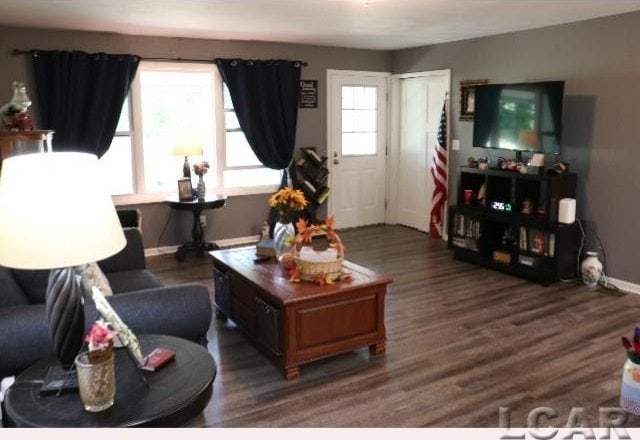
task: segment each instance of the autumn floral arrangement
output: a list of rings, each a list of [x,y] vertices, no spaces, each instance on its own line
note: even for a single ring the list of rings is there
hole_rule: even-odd
[[[333,216],[327,216],[323,224],[310,224],[304,219],[299,219],[296,223],[297,233],[295,237],[296,263],[289,271],[289,282],[310,281],[320,285],[332,284],[338,280],[347,280],[351,275],[341,269],[344,256],[345,248],[340,238],[334,229],[335,222]],[[311,244],[313,236],[326,235],[329,242],[329,249],[319,253],[309,248],[305,248],[304,244]],[[320,258],[309,258],[317,255]]]
[[[294,188],[286,187],[281,189],[270,197],[269,202],[270,207],[275,210],[277,221],[284,223],[289,223],[293,221],[295,214],[301,211],[306,207],[308,203],[302,191],[293,189]]]
[[[114,340],[118,333],[112,329],[104,321],[100,320],[94,323],[85,338],[85,341],[88,345],[88,354],[89,362],[93,364],[98,364],[106,361],[110,359],[112,355],[113,345]]]
[[[202,161],[195,163],[193,166],[194,173],[199,176],[204,176],[208,171],[210,167],[210,165],[208,161]]]

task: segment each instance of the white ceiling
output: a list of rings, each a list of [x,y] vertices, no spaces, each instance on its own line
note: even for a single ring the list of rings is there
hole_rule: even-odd
[[[392,50],[535,28],[640,10],[640,0],[368,0],[368,7],[363,6],[367,0],[0,0],[0,25],[44,28],[101,31],[141,35],[286,42],[359,48]]]

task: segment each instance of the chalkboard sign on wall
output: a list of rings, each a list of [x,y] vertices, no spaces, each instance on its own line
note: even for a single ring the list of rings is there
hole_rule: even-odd
[[[300,87],[299,108],[317,108],[318,98],[318,80],[300,80]]]

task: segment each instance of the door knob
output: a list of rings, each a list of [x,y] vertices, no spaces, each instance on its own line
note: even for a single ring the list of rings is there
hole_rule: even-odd
[[[333,164],[337,164],[336,165],[340,163],[338,159],[334,159],[333,162]]]

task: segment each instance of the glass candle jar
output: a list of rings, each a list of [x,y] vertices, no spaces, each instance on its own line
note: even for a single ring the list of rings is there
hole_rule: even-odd
[[[84,404],[84,409],[89,412],[99,412],[107,409],[113,405],[116,390],[115,379],[114,358],[112,350],[110,355],[107,359],[97,363],[91,363],[87,352],[80,353],[75,360],[80,396]]]

